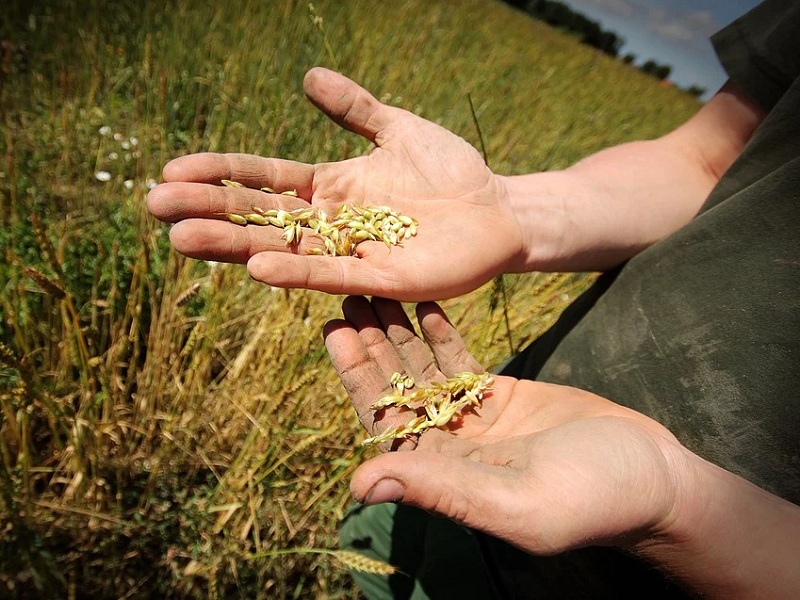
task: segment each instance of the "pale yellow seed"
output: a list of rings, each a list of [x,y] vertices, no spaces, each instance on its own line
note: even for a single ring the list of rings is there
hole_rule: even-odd
[[[249,223],[257,225],[267,225],[269,222],[267,218],[262,215],[255,213],[243,215],[246,221]]]
[[[236,224],[242,225],[246,225],[248,221],[244,216],[232,213],[226,213],[225,215],[228,220]]]
[[[283,236],[287,243],[297,243],[303,235],[302,227],[307,227],[322,238],[325,250],[316,250],[321,254],[354,256],[359,242],[381,240],[389,247],[397,245],[416,234],[417,221],[411,217],[392,211],[388,206],[366,206],[342,204],[338,207],[335,220],[330,223],[325,211],[311,207],[288,211],[281,209],[266,210],[259,207],[252,207],[252,213],[241,215],[230,213],[221,213],[229,220],[238,224],[269,225],[284,228]],[[243,184],[230,180],[222,180],[223,184],[229,187],[243,188]],[[281,192],[281,194],[297,197],[297,191],[294,189]],[[276,192],[271,188],[262,186],[261,191],[271,193]]]

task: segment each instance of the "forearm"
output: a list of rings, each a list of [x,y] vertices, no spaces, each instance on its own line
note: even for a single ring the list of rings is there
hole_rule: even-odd
[[[716,466],[702,460],[695,486],[678,506],[664,532],[638,545],[634,550],[642,557],[658,566],[699,596],[713,598],[762,599],[795,597],[800,591],[800,507],[783,500]]]
[[[563,171],[507,178],[506,184],[511,204],[527,242],[524,262],[514,269],[520,271],[605,271],[617,265],[686,224],[697,212],[715,182],[701,170],[693,168],[687,155],[666,151],[660,141],[644,141],[612,148],[590,157]]]
[[[511,268],[516,271],[565,271],[606,270],[619,264],[688,223],[697,213],[718,179],[738,155],[764,114],[731,86],[727,86],[691,120],[673,132],[656,140],[629,143],[599,152],[562,171],[503,178],[509,204],[519,223],[525,243],[525,252]]]

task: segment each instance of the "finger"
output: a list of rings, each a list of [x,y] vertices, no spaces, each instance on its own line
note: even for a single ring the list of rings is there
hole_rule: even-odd
[[[345,320],[332,320],[325,324],[323,331],[326,347],[332,363],[348,394],[362,424],[369,433],[373,435],[395,426],[406,423],[409,419],[407,409],[375,412],[370,406],[380,397],[393,391],[389,380],[381,367],[370,354],[352,323]],[[416,444],[416,440],[397,440],[389,444],[381,445],[381,449],[385,451],[392,449],[413,448]]]
[[[508,533],[502,525],[510,529],[515,525],[514,500],[519,497],[514,480],[515,472],[509,469],[487,465],[465,458],[445,455],[435,452],[416,450],[411,453],[390,453],[369,460],[356,470],[350,485],[351,493],[356,500],[368,505],[386,502],[399,502],[417,507],[460,523],[496,535]]]
[[[170,228],[170,242],[175,249],[182,254],[194,259],[241,263],[245,263],[255,254],[269,252],[273,254],[282,253],[294,253],[305,255],[313,249],[323,250],[323,246],[319,239],[312,235],[303,235],[299,244],[287,245],[283,236],[283,230],[276,227],[242,226],[227,222],[205,219],[184,219]]]
[[[382,370],[385,380],[389,381],[393,373],[403,371],[403,364],[394,347],[386,336],[380,322],[368,300],[362,296],[350,296],[343,301],[342,309],[345,319],[353,325],[357,332],[372,361]]]
[[[236,181],[250,188],[259,189],[266,186],[281,192],[295,189],[300,197],[310,199],[313,189],[314,166],[306,164],[282,159],[266,158],[248,154],[238,154],[198,153],[174,159],[165,165],[162,174],[165,182],[176,182],[180,181],[218,184],[224,179]]]
[[[406,373],[413,377],[417,382],[424,383],[435,381],[440,381],[444,379],[435,362],[430,350],[423,340],[418,337],[411,322],[399,302],[375,296],[372,300],[372,307],[381,324],[387,338],[394,348],[404,367]]]
[[[318,67],[310,70],[306,75],[303,82],[304,90],[310,101],[339,125],[379,145],[381,134],[396,117],[403,112],[399,109],[382,104],[366,90],[351,80],[342,75],[324,68]]]
[[[417,304],[416,312],[421,331],[425,340],[432,351],[439,368],[447,377],[451,377],[458,373],[466,371],[480,373],[485,370],[480,363],[469,353],[463,340],[438,304],[430,302]]]
[[[380,366],[375,362],[362,342],[358,332],[349,321],[338,319],[327,322],[323,328],[325,344],[332,363],[348,394],[359,417],[369,430],[372,426],[370,405],[379,397],[391,391],[391,385]]]
[[[356,257],[306,256],[297,256],[286,254],[262,253],[253,256],[248,263],[248,273],[256,280],[277,287],[311,289],[332,294],[371,295],[380,295],[413,302],[421,292],[402,285],[403,274],[397,270],[377,268],[367,261]]]
[[[302,199],[280,194],[271,194],[252,189],[231,188],[225,186],[180,182],[160,184],[149,192],[147,199],[148,210],[158,219],[168,222],[174,222],[189,218],[216,218],[224,221],[226,212],[239,214],[253,212],[254,207],[266,210],[281,208],[288,211],[308,207],[308,202]]]

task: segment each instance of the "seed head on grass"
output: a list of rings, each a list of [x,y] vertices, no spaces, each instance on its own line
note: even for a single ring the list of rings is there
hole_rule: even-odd
[[[357,571],[373,574],[384,575],[390,575],[398,572],[397,568],[381,560],[371,558],[362,554],[353,551],[345,550],[337,550],[332,555],[340,562],[347,567]]]

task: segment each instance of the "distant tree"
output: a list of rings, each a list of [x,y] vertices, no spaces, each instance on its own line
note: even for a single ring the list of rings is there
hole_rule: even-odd
[[[660,80],[666,80],[669,76],[673,68],[669,65],[663,64],[665,65],[659,65],[657,66],[653,75]]]
[[[582,42],[598,49],[605,53],[616,57],[624,41],[619,35],[611,31],[603,30],[599,23],[588,18],[584,15],[571,9],[567,4],[558,0],[529,0],[525,2],[521,0],[506,0],[508,4],[522,9],[533,17],[546,22],[551,26],[564,29],[578,35]]]
[[[641,71],[662,81],[668,78],[672,70],[672,66],[665,64],[660,64],[653,59],[649,59],[639,67]]]
[[[635,62],[636,58],[635,54],[631,53],[629,53],[624,56],[623,55],[622,61],[626,64],[631,65]]]
[[[655,75],[655,71],[658,67],[658,63],[652,59],[649,59],[640,66],[640,70],[646,74],[653,76]]]
[[[694,84],[684,89],[688,94],[689,94],[697,98],[701,97],[706,93],[707,89]]]

